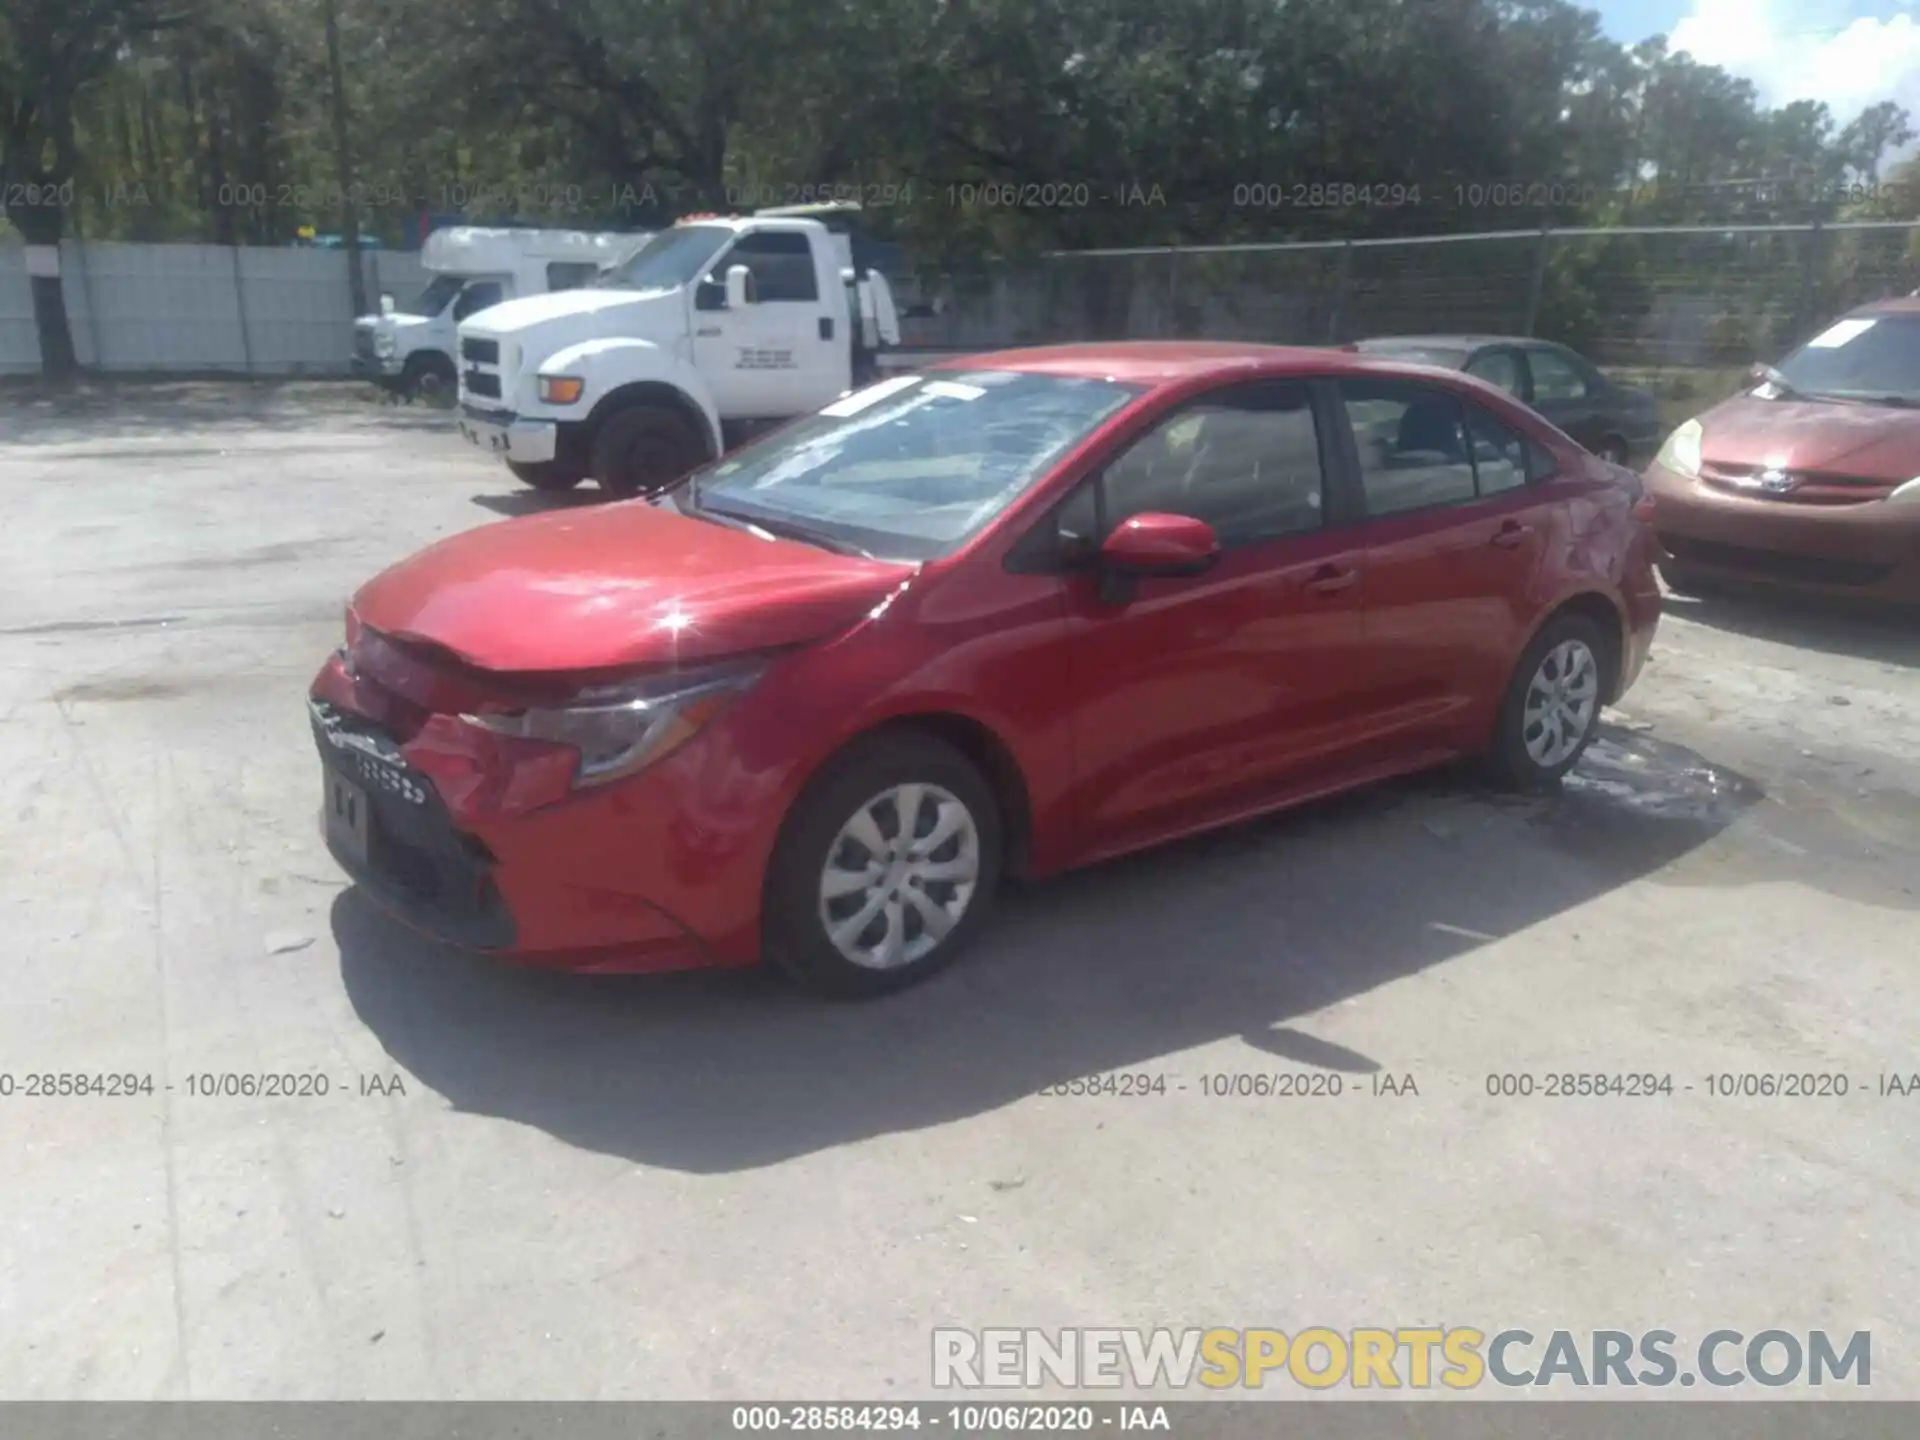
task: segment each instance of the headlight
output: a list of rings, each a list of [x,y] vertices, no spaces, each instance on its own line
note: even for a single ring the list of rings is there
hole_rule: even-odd
[[[584,388],[584,379],[579,377],[542,375],[538,379],[538,392],[541,402],[559,405],[571,405],[579,400]]]
[[[762,672],[762,665],[735,663],[629,683],[584,690],[561,708],[461,715],[464,722],[501,735],[568,746],[579,752],[573,785],[578,788],[603,784],[629,775],[666,756],[697,734],[733,697],[750,687]]]
[[[1697,477],[1701,466],[1703,429],[1698,419],[1689,419],[1672,432],[1656,457],[1657,464],[1687,478]]]
[[[1920,503],[1920,476],[1901,484],[1886,497],[1887,502]]]
[[[388,332],[382,331],[375,334],[373,344],[375,354],[382,358],[390,358],[395,353],[396,345],[394,337]]]

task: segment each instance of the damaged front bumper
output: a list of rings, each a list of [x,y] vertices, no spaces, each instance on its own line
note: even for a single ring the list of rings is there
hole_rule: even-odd
[[[431,778],[410,764],[392,738],[371,723],[323,700],[311,698],[308,709],[323,768],[322,835],[334,860],[381,906],[426,934],[472,950],[511,950],[516,942],[516,926],[493,878],[494,860],[480,841],[456,828]]]

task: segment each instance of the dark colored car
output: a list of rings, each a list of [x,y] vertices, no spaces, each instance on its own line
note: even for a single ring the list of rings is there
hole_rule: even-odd
[[[1677,428],[1646,473],[1668,583],[1683,592],[1719,580],[1744,581],[1920,605],[1920,299],[1887,300],[1855,310],[1769,369],[1759,366],[1752,386]]]
[[[1637,477],[1586,454],[1520,404],[1479,382],[1323,350],[1173,342],[1076,346],[982,355],[876,384],[706,466],[657,499],[508,520],[448,538],[371,580],[350,602],[345,643],[319,672],[310,695],[331,852],[374,899],[428,933],[532,964],[594,971],[769,963],[825,993],[877,993],[930,974],[983,922],[1003,873],[1039,877],[1459,756],[1487,756],[1517,786],[1548,786],[1566,772],[1646,658],[1661,604]]]
[[[1526,403],[1588,450],[1612,462],[1637,468],[1651,458],[1662,434],[1657,399],[1650,392],[1617,384],[1574,350],[1541,340],[1490,336],[1460,335],[1385,337],[1363,340],[1348,348],[1393,360],[1460,370],[1492,384]]]

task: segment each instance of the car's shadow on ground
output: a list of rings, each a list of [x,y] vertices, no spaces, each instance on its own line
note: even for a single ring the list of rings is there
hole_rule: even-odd
[[[1727,586],[1684,595],[1668,592],[1664,601],[1667,614],[1741,636],[1882,663],[1920,669],[1920,607],[1899,608],[1819,595],[1788,594]]]
[[[476,494],[471,497],[472,504],[504,516],[517,517],[564,509],[583,508],[608,502],[608,497],[596,486],[584,484],[576,489],[558,492],[545,492],[527,488],[496,494]]]
[[[1504,801],[1453,774],[1403,782],[1011,892],[975,950],[935,981],[888,999],[855,1005],[820,1003],[755,970],[595,980],[514,970],[440,948],[391,923],[353,890],[337,900],[332,918],[350,1003],[401,1065],[460,1109],[532,1124],[569,1143],[655,1166],[710,1173],[758,1166],[875,1135],[932,1125],[994,1109],[1062,1079],[1154,1065],[1167,1055],[1230,1037],[1291,1064],[1362,1072],[1403,1059],[1343,1050],[1288,1022],[1406,975],[1470,957],[1479,946],[1549,920],[1684,855],[1728,825],[1759,793],[1679,748],[1622,735],[1613,739],[1614,770],[1550,800]],[[1602,967],[1622,958],[1595,950],[1585,959]]]

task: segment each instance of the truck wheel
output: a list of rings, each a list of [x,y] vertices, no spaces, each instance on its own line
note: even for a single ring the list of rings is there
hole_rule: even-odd
[[[418,399],[429,404],[444,404],[452,401],[457,385],[457,376],[452,360],[444,354],[436,351],[418,353],[407,360],[401,379],[401,393],[410,399]]]
[[[657,494],[706,459],[705,448],[681,415],[661,406],[645,405],[620,411],[603,422],[592,446],[591,472],[598,485],[611,496],[622,499]]]
[[[522,483],[541,491],[552,493],[564,492],[577,486],[585,477],[577,472],[565,470],[556,462],[527,463],[508,460],[506,464],[511,474]]]

